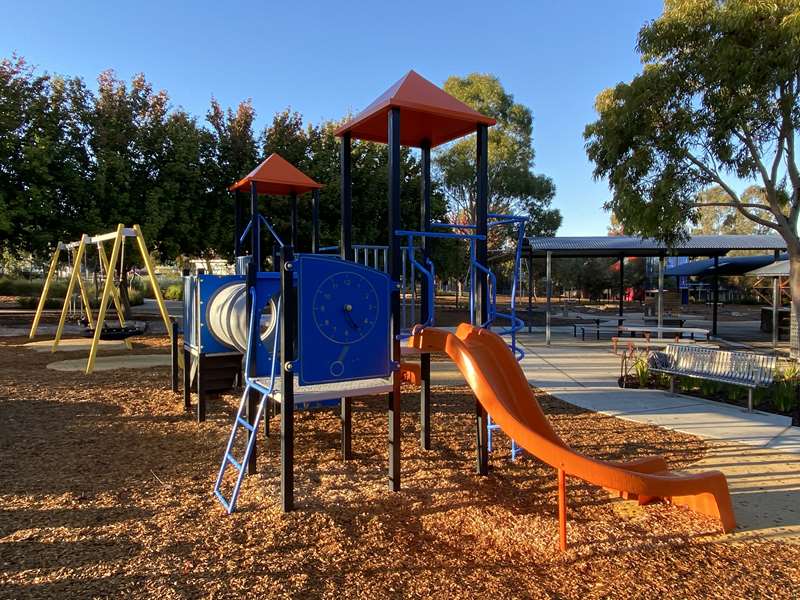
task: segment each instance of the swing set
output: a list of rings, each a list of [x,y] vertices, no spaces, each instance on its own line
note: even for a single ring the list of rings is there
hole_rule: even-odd
[[[128,238],[133,238],[146,269],[158,308],[170,339],[173,334],[169,316],[155,275],[155,271],[140,226],[134,224],[130,229],[120,223],[114,232],[91,236],[84,234],[79,241],[68,243],[59,242],[54,251],[28,338],[35,336],[51,286],[57,271],[61,252],[67,253],[69,280],[51,352],[57,350],[68,317],[80,315],[78,319],[85,324],[84,336],[93,338],[85,372],[89,374],[93,371],[99,342],[103,340],[122,340],[128,349],[132,348],[129,338],[144,334],[146,327],[126,323],[121,293],[122,275],[118,280],[115,276],[118,267],[121,275],[125,268],[125,243]],[[103,289],[96,320],[92,313],[87,286],[83,276],[81,266],[88,277],[88,269],[86,265],[87,248],[96,245]],[[109,300],[113,301],[119,324],[118,326],[108,325],[105,320]],[[80,312],[75,307],[74,297],[76,285],[78,289]],[[105,243],[113,241],[110,259],[106,252]]]

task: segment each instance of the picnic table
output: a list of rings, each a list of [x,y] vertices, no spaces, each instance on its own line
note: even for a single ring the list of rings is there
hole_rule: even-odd
[[[581,314],[572,320],[573,330],[573,336],[577,338],[577,330],[581,329],[582,335],[582,339],[585,339],[585,335],[587,331],[594,331],[596,334],[596,339],[600,341],[600,334],[603,323],[612,323],[616,321],[618,325],[609,325],[609,331],[617,331],[625,320],[625,317],[604,315],[588,314]]]
[[[677,342],[681,337],[686,336],[693,340],[699,335],[704,337],[708,341],[710,333],[708,329],[695,327],[680,327],[636,326],[623,326],[619,328],[621,333],[628,333],[633,337],[640,333],[649,341],[654,333],[659,337],[663,337],[663,334],[674,334],[669,337],[674,337]]]
[[[686,320],[684,317],[668,315],[664,315],[662,318],[662,327],[684,327]],[[645,326],[658,326],[658,317],[644,317],[644,322]]]

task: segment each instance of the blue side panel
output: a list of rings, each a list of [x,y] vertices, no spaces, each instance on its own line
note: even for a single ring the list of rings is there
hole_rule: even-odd
[[[301,385],[308,385],[389,376],[391,372],[391,338],[389,305],[391,281],[388,275],[380,271],[351,262],[314,255],[302,255],[295,262],[299,282],[298,297],[299,332],[299,380]]]
[[[241,283],[245,282],[245,277],[237,275],[204,275],[196,276],[197,281],[199,305],[197,308],[199,316],[199,330],[200,352],[204,354],[210,354],[236,352],[236,349],[224,344],[215,338],[208,327],[206,321],[206,307],[209,301],[221,287],[234,283]]]
[[[184,288],[183,301],[183,319],[184,345],[192,348],[196,348],[198,343],[197,338],[197,324],[195,320],[196,310],[196,278],[193,276],[185,276],[183,279]]]

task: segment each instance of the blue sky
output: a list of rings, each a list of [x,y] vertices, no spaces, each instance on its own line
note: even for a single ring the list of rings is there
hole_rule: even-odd
[[[556,205],[565,217],[559,235],[605,235],[608,218],[601,205],[610,196],[605,182],[595,182],[583,148],[583,127],[595,118],[593,103],[598,91],[630,78],[641,68],[634,48],[639,27],[662,12],[662,0],[586,0],[498,2],[345,2],[213,2],[206,0],[191,2],[27,2],[0,0],[0,57],[16,52],[48,72],[82,76],[91,83],[103,69],[113,68],[122,79],[143,71],[155,87],[168,90],[173,103],[197,115],[204,115],[212,94],[225,106],[252,97],[260,129],[276,112],[289,106],[314,122],[360,109],[411,68],[439,85],[451,74],[493,72],[518,101],[533,109],[536,170],[553,178],[557,187]]]

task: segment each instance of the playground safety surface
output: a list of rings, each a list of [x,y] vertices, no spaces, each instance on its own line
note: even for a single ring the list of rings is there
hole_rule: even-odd
[[[508,462],[508,441],[499,434],[488,478],[474,476],[474,401],[464,387],[435,387],[431,452],[418,449],[417,395],[409,388],[403,399],[403,490],[395,495],[387,489],[385,398],[354,400],[353,460],[343,464],[338,453],[339,425],[337,413],[327,410],[296,414],[296,512],[285,515],[278,510],[278,437],[260,445],[259,475],[245,480],[237,514],[226,516],[210,494],[235,408],[233,395],[209,402],[209,421],[197,426],[168,387],[168,368],[107,371],[88,375],[47,370],[46,363],[69,357],[21,350],[22,338],[5,338],[0,345],[0,597],[299,597],[549,597],[572,598],[627,597],[797,597],[800,593],[800,547],[776,541],[723,541],[713,521],[667,504],[637,505],[611,499],[600,489],[569,479],[569,551],[557,552],[556,473],[532,458]],[[707,455],[707,443],[693,436],[586,411],[542,394],[538,395],[557,432],[577,450],[605,459],[621,459],[657,453],[666,456],[671,468],[685,467]],[[135,342],[134,355],[168,350],[166,340],[145,338]]]

